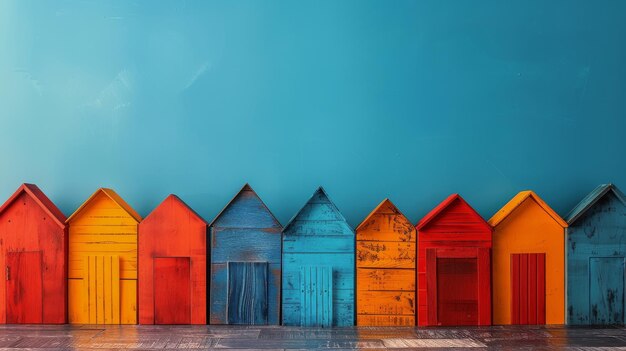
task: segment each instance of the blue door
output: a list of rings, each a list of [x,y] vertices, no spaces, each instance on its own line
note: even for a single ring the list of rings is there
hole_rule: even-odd
[[[302,266],[300,270],[301,292],[301,326],[312,327],[330,327],[332,324],[333,309],[332,292],[332,267],[326,266]]]
[[[268,323],[267,284],[268,280],[268,266],[267,262],[228,262],[228,324],[253,325],[264,325]]]
[[[590,320],[591,324],[603,325],[614,324],[623,324],[624,320],[624,258],[618,257],[613,257],[609,258],[590,258],[589,266],[590,272]]]

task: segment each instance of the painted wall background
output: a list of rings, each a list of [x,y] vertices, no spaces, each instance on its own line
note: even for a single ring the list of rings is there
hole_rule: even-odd
[[[323,185],[353,226],[388,195],[414,223],[451,192],[460,192],[486,219],[520,190],[532,188],[563,215],[599,183],[611,181],[625,187],[626,113],[626,1],[394,1],[347,0],[343,1],[52,1],[0,0],[0,198],[5,199],[24,181],[37,183],[68,215],[99,186],[112,187],[145,217],[169,192],[178,194],[209,221],[248,180],[284,225],[319,185]]]

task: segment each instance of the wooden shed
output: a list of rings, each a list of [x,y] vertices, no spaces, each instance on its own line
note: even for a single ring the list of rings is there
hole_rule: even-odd
[[[247,183],[210,224],[211,275],[210,282],[210,324],[279,325],[281,273],[281,238],[282,226],[252,188]]]
[[[565,303],[565,231],[568,224],[536,194],[531,191],[522,191],[513,198],[488,221],[494,227],[492,257],[493,324],[563,324],[565,315],[564,307]]]
[[[69,322],[76,324],[137,324],[137,226],[142,218],[112,189],[100,188],[68,218],[69,230],[69,269],[68,273],[69,305]]]
[[[416,322],[416,229],[412,224],[396,207],[389,199],[385,199],[370,213],[356,229],[356,297],[357,325],[362,326],[415,326]]]
[[[139,324],[207,324],[207,223],[178,197],[174,195],[170,195],[139,224],[138,238],[139,272],[138,280],[139,288]]]
[[[19,323],[36,324],[40,323],[51,324],[64,324],[67,319],[66,307],[67,295],[66,281],[67,259],[67,228],[65,224],[65,216],[37,186],[32,184],[23,184],[17,190],[0,208],[0,264],[4,267],[0,271],[0,323],[15,324]]]
[[[626,242],[626,198],[622,192],[612,184],[605,184],[596,188],[575,207],[567,217],[568,226],[567,231],[567,323],[574,325],[601,325],[624,324],[624,301]]]
[[[453,194],[447,198],[417,223],[418,237],[418,306],[418,326],[491,325],[491,264],[492,228],[459,194]]]
[[[283,234],[283,296],[282,313],[283,325],[294,326],[352,326],[354,322],[355,248],[355,236],[354,232],[338,209],[329,198],[321,186],[285,227]]]

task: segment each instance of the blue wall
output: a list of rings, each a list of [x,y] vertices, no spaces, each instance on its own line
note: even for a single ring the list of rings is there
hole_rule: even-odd
[[[319,185],[324,185],[351,224],[355,225],[387,195],[414,223],[451,192],[460,192],[487,219],[519,190],[532,188],[563,215],[599,183],[610,181],[626,187],[626,163],[621,156],[626,148],[626,26],[624,1],[393,1],[346,0],[342,1],[0,1],[0,198],[6,199],[22,181],[36,182],[68,215],[99,186],[113,187],[144,216],[169,193],[177,193],[209,221],[248,180],[284,225]]]

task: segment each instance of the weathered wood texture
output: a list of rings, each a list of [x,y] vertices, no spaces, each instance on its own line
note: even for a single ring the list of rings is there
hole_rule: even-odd
[[[76,324],[137,324],[137,225],[142,218],[120,197],[112,189],[100,188],[68,218],[69,230],[69,256],[68,287],[69,293],[68,314],[69,322]]]
[[[493,320],[493,324],[513,324],[512,309],[514,295],[512,287],[512,254],[545,254],[545,323],[550,324],[563,324],[565,313],[565,273],[564,269],[565,263],[564,251],[565,251],[564,229],[568,224],[532,191],[523,191],[518,194],[491,218],[489,222],[494,228],[492,258]],[[528,308],[537,308],[537,306],[528,306]]]
[[[416,244],[416,229],[412,224],[393,204],[390,200],[384,199],[367,217],[356,229],[356,305],[357,319],[356,324],[360,326],[414,326],[416,321],[416,257],[417,253]]]
[[[512,294],[511,309],[511,314],[512,324],[531,325],[540,325],[545,324],[545,254],[541,253],[537,254],[511,254],[511,290]]]
[[[210,225],[211,274],[210,283],[210,324],[266,324],[279,325],[281,273],[281,238],[282,226],[250,186],[246,184],[222,211]],[[230,290],[245,287],[255,288],[254,294],[261,294],[257,289],[262,286],[266,287],[266,305],[251,303],[248,294],[239,294]],[[267,268],[264,277],[249,270],[240,269],[245,266],[229,265],[229,263],[242,263],[245,262],[257,262],[265,264]],[[234,303],[244,303],[239,307],[252,310],[241,310],[235,313],[237,307]],[[228,270],[237,268],[238,276]],[[235,296],[239,297],[234,301],[228,299]],[[266,280],[260,283],[258,279]],[[263,318],[258,316],[264,314]]]
[[[418,241],[418,326],[442,325],[491,325],[491,276],[490,251],[492,243],[492,228],[460,195],[452,194],[425,216],[417,225]]]
[[[207,324],[207,223],[178,197],[174,195],[170,195],[139,224],[139,281],[139,324]],[[158,260],[162,263],[160,267],[155,266]],[[189,296],[184,296],[183,292],[188,292]],[[185,269],[189,274],[184,276]],[[166,287],[163,292],[160,287]]]
[[[283,230],[283,283],[282,316],[283,325],[298,326],[350,326],[354,324],[355,236],[354,232],[321,186]],[[313,301],[312,296],[318,296],[317,300]],[[327,275],[330,269],[332,276]],[[332,303],[327,299],[332,297]]]
[[[606,184],[598,187],[580,202],[568,216],[567,243],[567,323],[574,325],[601,325],[622,324],[626,322],[624,318],[624,257],[626,257],[626,198],[613,184]]]
[[[34,323],[61,324],[67,322],[67,286],[66,282],[67,260],[67,228],[65,224],[65,217],[62,213],[38,187],[32,184],[23,184],[0,208],[0,280],[0,323]]]

